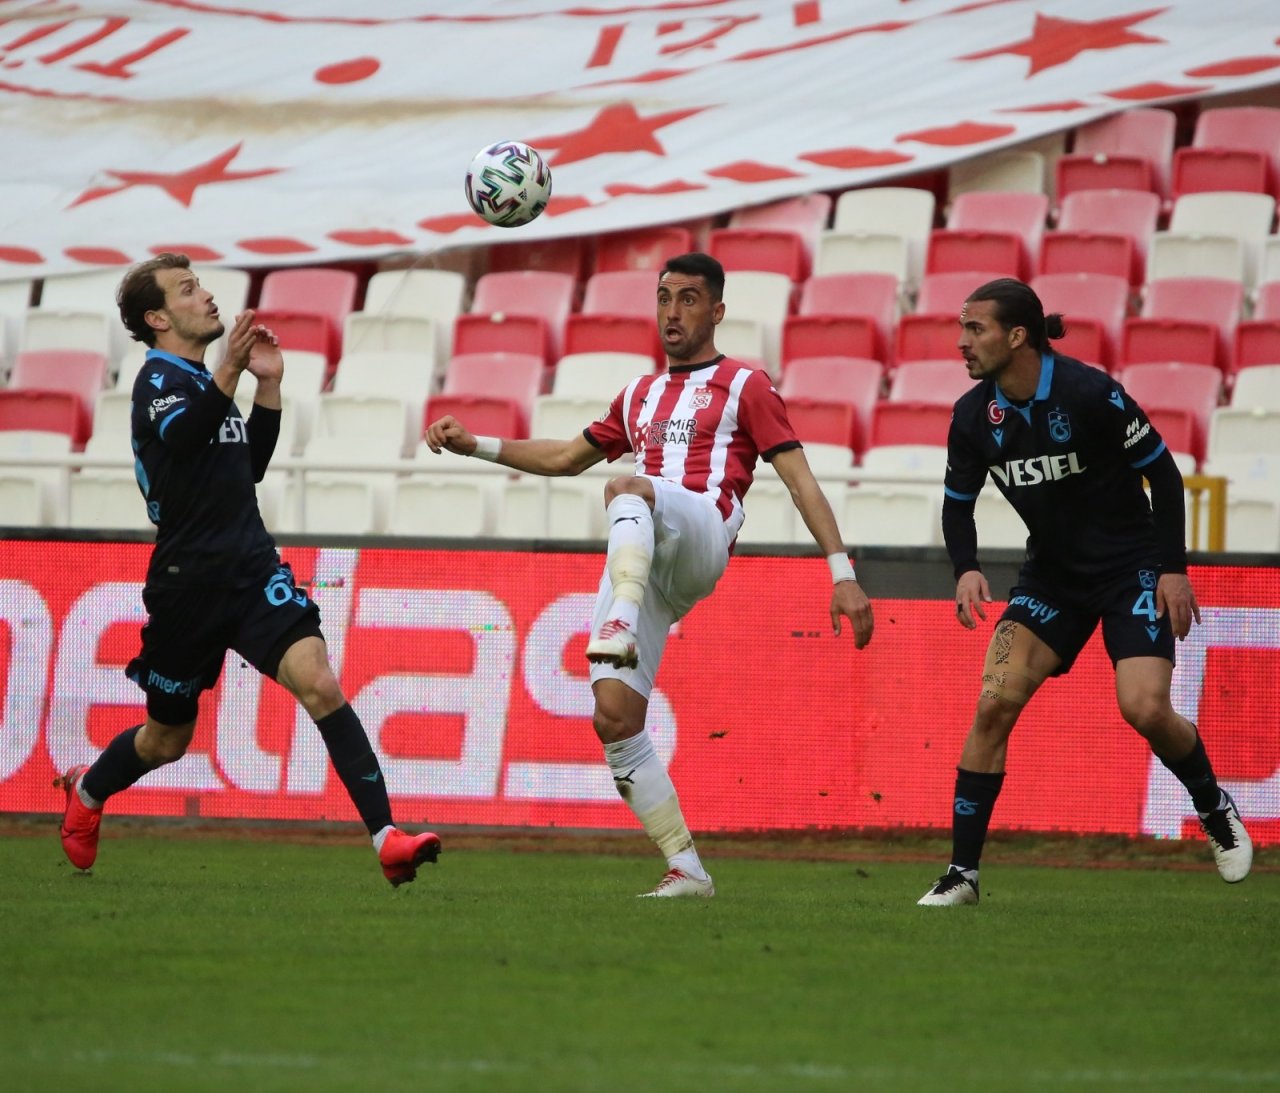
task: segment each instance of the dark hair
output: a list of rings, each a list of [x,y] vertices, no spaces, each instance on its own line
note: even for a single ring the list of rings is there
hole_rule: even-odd
[[[147,324],[145,316],[148,311],[164,308],[165,296],[154,275],[161,269],[190,269],[190,259],[185,255],[165,251],[156,257],[132,266],[117,288],[116,299],[122,321],[133,339],[151,347],[155,346],[155,331]]]
[[[660,273],[659,282],[666,273],[679,273],[703,278],[706,283],[713,303],[722,300],[725,280],[724,270],[720,262],[711,256],[700,252],[691,252],[670,258],[665,263]]]
[[[983,284],[969,295],[968,302],[991,301],[995,304],[995,318],[1006,330],[1021,326],[1027,330],[1027,341],[1032,348],[1042,353],[1049,349],[1048,340],[1062,338],[1066,332],[1061,313],[1045,314],[1041,300],[1030,286],[1014,278],[1001,278]]]

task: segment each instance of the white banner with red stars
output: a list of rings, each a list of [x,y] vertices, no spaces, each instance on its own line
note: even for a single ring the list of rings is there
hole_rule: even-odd
[[[696,217],[798,193],[843,188],[937,167],[1140,104],[1238,91],[1280,81],[1280,5],[1274,0],[750,0],[376,0],[0,0],[0,281],[134,262],[163,249],[182,249],[200,261],[242,266],[351,260],[404,250],[428,252],[478,242],[575,235]],[[552,204],[536,223],[514,231],[486,226],[464,204],[462,174],[477,149],[500,139],[521,139],[544,151],[555,175]]]

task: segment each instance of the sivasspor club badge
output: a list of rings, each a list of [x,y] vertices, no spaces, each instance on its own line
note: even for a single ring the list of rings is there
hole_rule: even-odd
[[[1053,410],[1049,416],[1049,430],[1051,438],[1058,443],[1065,443],[1071,438],[1071,428],[1068,414],[1058,410]]]
[[[690,400],[691,409],[695,411],[710,408],[712,401],[712,394],[708,386],[695,388]]]

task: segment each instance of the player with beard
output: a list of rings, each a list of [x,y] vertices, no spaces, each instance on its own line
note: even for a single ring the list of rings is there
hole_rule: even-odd
[[[575,475],[600,462],[634,452],[637,473],[611,479],[604,490],[609,543],[586,651],[594,699],[593,723],[620,794],[667,859],[668,871],[647,897],[712,897],[715,888],[696,851],[670,777],[645,727],[650,693],[670,628],[711,592],[725,568],[744,515],[743,503],[758,457],[771,462],[829,563],[834,583],[829,615],[838,635],[842,616],[852,621],[856,648],[865,647],[873,632],[872,607],[856,579],[832,510],[814,477],[767,374],[726,358],[714,348],[714,329],[724,316],[724,270],[712,257],[695,252],[669,259],[657,281],[657,320],[668,362],[667,372],[637,377],[614,399],[606,415],[569,440],[514,440],[472,435],[460,421],[448,415],[430,424],[425,437],[431,449],[490,460],[523,472],[552,476]]]
[[[260,517],[254,486],[265,474],[279,434],[284,361],[274,336],[248,310],[235,318],[224,359],[211,373],[204,364],[205,351],[226,331],[210,292],[201,287],[185,255],[166,253],[130,268],[116,293],[121,317],[132,337],[150,347],[132,390],[132,439],[138,483],[157,536],[142,597],[149,616],[141,632],[141,649],[125,672],[146,693],[146,721],[118,734],[90,766],[74,765],[55,781],[67,794],[60,838],[66,855],[75,867],[88,870],[96,860],[103,804],[154,769],[183,757],[193,737],[200,693],[216,684],[228,649],[291,691],[315,721],[334,767],[369,832],[385,876],[394,887],[414,879],[418,865],[437,860],[441,840],[431,832],[410,835],[395,828],[379,762],[355,712],[345,698],[329,664],[317,605],[297,586]],[[232,399],[245,371],[258,379],[254,406],[247,422]]]

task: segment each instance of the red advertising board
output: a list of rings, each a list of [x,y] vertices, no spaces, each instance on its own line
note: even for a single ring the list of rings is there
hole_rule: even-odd
[[[706,831],[818,828],[947,827],[955,763],[972,713],[985,646],[999,603],[976,634],[958,627],[951,600],[876,597],[873,567],[861,566],[876,607],[876,637],[865,651],[830,633],[828,568],[816,559],[739,557],[713,596],[690,613],[670,639],[650,707],[650,728],[670,765],[690,827]],[[597,554],[308,547],[282,551],[321,606],[332,661],[383,762],[399,821],[603,829],[636,826],[614,790],[590,724],[591,699],[582,649],[602,558]],[[0,542],[0,811],[35,813],[61,810],[53,773],[94,756],[116,732],[142,718],[141,693],[120,670],[137,649],[146,543]],[[1187,797],[1118,714],[1109,662],[1095,638],[1068,677],[1048,682],[1016,728],[996,828],[1180,836],[1192,824]],[[313,726],[285,692],[230,655],[217,689],[205,696],[194,745],[182,762],[152,773],[110,806],[119,814],[308,820],[355,818]],[[1280,571],[1215,565],[1192,570],[1205,620],[1179,648],[1174,703],[1198,723],[1222,782],[1232,791],[1259,842],[1280,842],[1280,743],[1273,696],[1280,673]]]

